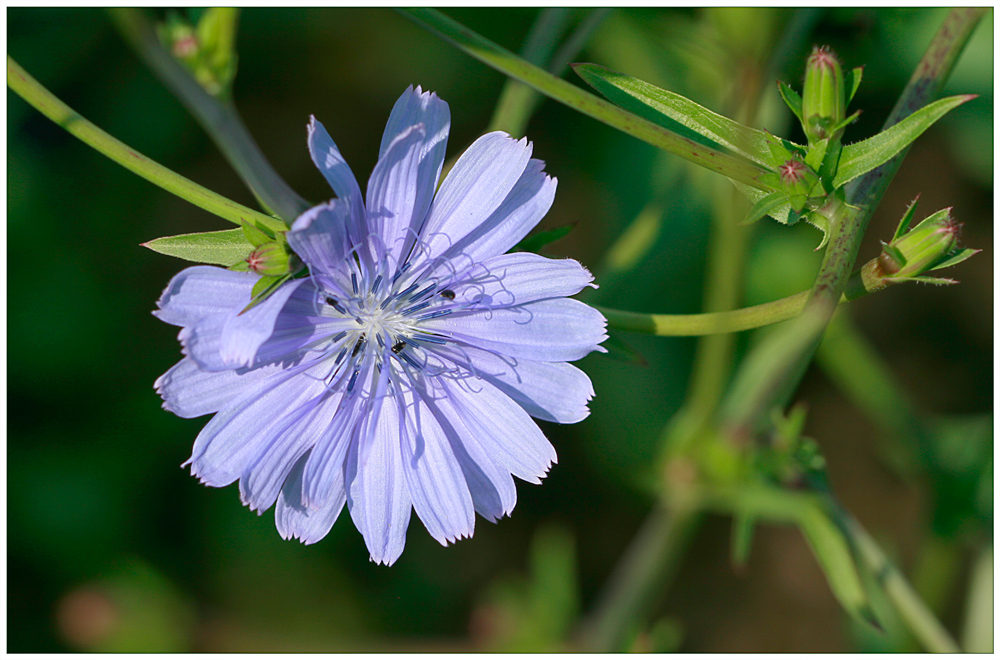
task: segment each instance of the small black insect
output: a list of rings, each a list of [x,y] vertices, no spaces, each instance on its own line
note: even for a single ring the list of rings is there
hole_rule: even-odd
[[[449,289],[446,289],[441,291],[439,295],[444,298],[448,300],[454,300],[456,296],[455,292]]]
[[[365,341],[365,335],[366,334],[362,333],[355,345],[352,352],[352,358],[356,356],[360,351]]]
[[[405,341],[399,341],[393,345],[391,349],[394,354],[399,354],[405,347]]]
[[[338,305],[338,301],[334,298],[330,296],[325,296],[325,300],[326,304],[330,306],[337,307]]]

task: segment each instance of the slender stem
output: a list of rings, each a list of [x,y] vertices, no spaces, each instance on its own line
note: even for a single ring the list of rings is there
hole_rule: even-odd
[[[8,86],[32,106],[54,122],[85,143],[139,176],[203,209],[238,225],[248,222],[253,222],[278,232],[287,228],[281,221],[238,204],[195,183],[148,158],[109,135],[85,119],[61,101],[34,79],[8,55]]]
[[[864,528],[854,519],[845,513],[844,518],[846,529],[856,544],[861,557],[873,572],[882,585],[889,600],[908,627],[910,631],[927,650],[940,653],[958,653],[962,651],[950,634],[927,607],[913,588]]]
[[[734,437],[744,437],[755,432],[767,423],[767,416],[772,407],[783,403],[795,390],[844,291],[867,224],[908,150],[903,150],[898,156],[849,184],[846,190],[846,202],[835,196],[821,212],[830,219],[831,239],[803,314],[792,326],[772,335],[747,358],[738,374],[724,408],[724,424]],[[932,100],[941,89],[985,9],[952,9],[922,59],[884,127],[888,128]]]
[[[400,10],[416,22],[449,41],[468,54],[504,74],[523,82],[549,97],[585,114],[646,142],[732,179],[760,189],[771,190],[762,180],[769,172],[748,159],[711,148],[677,134],[628,112],[581,89],[520,58],[433,9],[405,8]]]
[[[661,585],[671,581],[680,566],[684,551],[702,519],[701,515],[693,510],[669,509],[661,501],[651,512],[621,558],[608,581],[600,600],[589,617],[581,624],[578,644],[584,651],[605,652],[621,650],[630,633],[635,633],[640,614],[648,608],[656,592],[647,588],[650,583]]]
[[[291,189],[269,163],[249,133],[231,101],[221,102],[206,91],[193,77],[160,43],[151,23],[142,9],[110,8],[108,12],[122,36],[157,76],[179,99],[203,127],[264,208],[274,212],[290,223],[311,205]]]

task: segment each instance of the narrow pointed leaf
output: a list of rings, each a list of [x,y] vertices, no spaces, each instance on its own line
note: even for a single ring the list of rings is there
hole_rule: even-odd
[[[848,106],[853,99],[862,79],[863,67],[857,67],[849,71],[845,76],[845,86],[848,90],[847,102]]]
[[[937,270],[953,266],[966,260],[981,251],[980,249],[967,248],[961,251],[954,256],[934,267],[932,270]]]
[[[779,81],[778,83],[779,93],[786,104],[796,117],[802,122],[802,100],[800,95],[786,83]]]
[[[874,615],[851,548],[841,529],[818,507],[812,507],[799,520],[801,529],[819,564],[825,574],[830,587],[842,607],[853,617],[877,628],[881,627]]]
[[[768,141],[766,133],[743,125],[718,114],[682,96],[632,77],[595,64],[573,64],[573,68],[586,82],[614,103],[664,128],[701,142],[713,148],[725,147],[762,165],[770,166]]]
[[[246,258],[255,247],[246,238],[242,229],[226,230],[178,235],[154,239],[142,245],[156,252],[194,262],[229,266]]]
[[[776,191],[762,197],[754,203],[741,224],[751,224],[783,206],[789,206],[789,198],[787,194],[780,191]]]
[[[937,285],[951,285],[958,284],[958,281],[953,279],[927,276],[913,276],[905,278],[907,281],[911,281]]]
[[[787,201],[783,204],[766,212],[771,217],[782,224],[789,225],[795,224],[801,217],[794,213],[790,205]],[[765,191],[761,190],[733,181],[734,186],[741,192],[749,198],[753,204],[757,204],[763,199],[773,194]]]
[[[289,274],[278,276],[264,276],[260,278],[254,286],[251,292],[251,301],[240,313],[240,315],[252,309],[264,301],[271,295],[285,282],[291,278],[293,274]]]
[[[961,95],[938,100],[924,107],[888,129],[872,137],[857,143],[844,146],[839,168],[833,186],[838,188],[861,175],[885,163],[908,146],[928,128],[948,112],[974,98],[976,95]]]
[[[918,204],[919,196],[910,203],[899,223],[892,239],[894,241],[902,236],[910,226]]]
[[[907,264],[907,260],[902,251],[890,244],[883,243],[882,249],[898,264],[899,268],[903,267]]]
[[[245,237],[254,247],[258,247],[273,240],[274,240],[274,235],[269,236],[266,232],[255,226],[250,223],[245,223],[242,227],[243,233]]]

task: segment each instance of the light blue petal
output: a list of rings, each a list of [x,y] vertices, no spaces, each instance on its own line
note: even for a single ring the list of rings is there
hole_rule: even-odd
[[[542,300],[524,305],[494,309],[480,312],[464,312],[429,320],[422,324],[422,328],[450,336],[456,341],[512,357],[551,362],[565,362],[579,359],[593,351],[606,352],[599,344],[607,339],[605,318],[598,311],[576,300],[565,298]]]
[[[300,416],[297,412],[287,414],[285,423],[271,428],[256,460],[249,465],[240,478],[240,492],[242,501],[253,510],[264,511],[274,503],[290,471],[297,460],[317,444],[335,421],[335,415],[339,407],[340,396],[337,392],[307,401]],[[340,490],[343,491],[341,462]]]
[[[441,396],[425,397],[425,402],[440,423],[447,437],[471,495],[475,511],[491,522],[511,513],[516,503],[516,489],[510,472],[497,465],[484,450],[476,432],[468,427],[447,401],[450,395],[450,381],[441,380],[440,385]]]
[[[338,517],[346,501],[346,494],[342,478],[335,493],[324,506],[313,510],[301,502],[302,470],[305,463],[308,458],[307,454],[299,458],[288,475],[278,497],[275,513],[275,520],[277,529],[282,538],[286,540],[297,538],[307,545],[317,542],[327,535]]]
[[[507,252],[534,229],[550,209],[556,192],[557,180],[543,173],[544,162],[536,159],[531,159],[513,188],[498,208],[480,224],[461,236],[456,232],[450,235],[453,244],[442,256],[458,261],[459,255],[473,264]]]
[[[251,298],[250,293],[259,276],[252,273],[231,271],[211,266],[194,266],[183,270],[172,278],[156,305],[160,308],[152,313],[166,323],[181,326],[191,326],[209,315],[228,312],[234,307],[247,305]]]
[[[253,308],[244,312],[238,307],[233,309],[227,317],[222,329],[219,352],[223,362],[233,368],[248,366],[253,364],[258,348],[272,335],[278,316],[288,299],[306,280],[293,280],[282,285],[264,301]]]
[[[232,370],[211,372],[203,370],[190,358],[184,358],[157,379],[154,385],[158,393],[164,400],[163,408],[183,418],[192,418],[216,412],[244,395],[250,387],[254,387],[278,371],[281,367],[277,365],[269,365],[265,367],[249,370]]]
[[[574,295],[593,282],[593,276],[574,259],[552,259],[530,253],[512,253],[493,257],[485,260],[470,272],[470,276],[464,283],[452,286],[457,304],[470,304],[485,308],[493,308],[524,304],[550,298],[559,298]]]
[[[347,230],[352,239],[352,245],[360,245],[367,237],[367,229],[364,216],[365,210],[360,188],[354,175],[323,125],[311,115],[308,130],[308,145],[312,159],[327,180],[339,199],[345,203],[350,221]]]
[[[356,395],[341,400],[338,409],[331,413],[329,423],[323,435],[319,437],[309,459],[305,465],[303,475],[302,501],[313,508],[323,505],[329,498],[334,485],[343,482],[344,466],[350,443],[357,437],[359,424],[371,409],[364,397]]]
[[[473,503],[467,482],[447,436],[440,423],[421,396],[407,397],[404,428],[399,438],[405,475],[414,509],[432,537],[444,545],[472,535],[475,521]]]
[[[531,144],[525,139],[515,141],[504,132],[493,132],[480,137],[462,154],[443,182],[431,206],[421,237],[426,244],[431,258],[444,254],[446,250],[484,223],[504,201],[520,178],[530,160]]]
[[[444,345],[427,349],[452,363],[471,370],[474,376],[485,379],[524,408],[532,417],[565,424],[580,422],[589,415],[588,403],[594,396],[593,386],[588,376],[581,370],[570,364],[562,362],[540,362],[532,360],[512,358],[469,346]]]
[[[293,224],[286,237],[290,247],[309,267],[314,272],[327,273],[336,272],[342,268],[345,259],[351,248],[347,227],[350,214],[345,203],[339,200],[334,201],[314,207],[302,214]]]
[[[216,487],[228,485],[241,476],[247,468],[255,462],[266,448],[270,432],[288,422],[287,416],[292,414],[296,420],[302,415],[302,406],[311,399],[321,395],[325,389],[322,381],[299,367],[278,371],[272,378],[246,393],[243,397],[215,415],[197,437],[193,447],[192,456],[185,465],[191,464],[192,474],[199,477],[205,484]]]
[[[394,264],[398,264],[400,255],[405,255],[422,226],[434,195],[444,160],[450,124],[450,112],[447,104],[432,93],[410,87],[398,99],[389,118],[382,140],[378,162],[369,180],[366,194],[369,225],[372,233],[382,237]],[[419,136],[412,135],[416,126]]]
[[[486,455],[498,466],[523,480],[538,484],[557,458],[555,450],[529,415],[509,397],[487,382],[472,377],[463,382],[454,381],[448,385],[448,396],[437,399],[436,404],[447,419],[460,423],[467,429],[462,438],[474,437]]]
[[[395,405],[383,405],[378,419],[372,420],[376,427],[367,447],[359,447],[358,437],[352,441],[345,467],[349,511],[356,527],[363,534],[372,562],[388,565],[394,564],[403,550],[412,507],[405,477],[399,445],[400,430],[399,411]]]

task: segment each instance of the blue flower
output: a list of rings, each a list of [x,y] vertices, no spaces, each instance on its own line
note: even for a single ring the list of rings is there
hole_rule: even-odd
[[[190,267],[173,278],[153,313],[178,327],[185,358],[156,381],[166,409],[187,418],[216,413],[198,437],[187,465],[208,486],[223,487],[239,479],[242,502],[260,513],[276,504],[276,524],[280,535],[313,544],[329,532],[345,503],[375,562],[391,564],[401,555],[412,508],[433,537],[444,545],[473,534],[475,511],[492,522],[511,512],[517,499],[512,476],[537,484],[556,460],[556,452],[531,417],[568,424],[585,418],[593,391],[589,377],[569,363],[601,348],[607,322],[599,312],[569,297],[592,283],[592,276],[578,262],[523,253],[504,254],[535,227],[551,206],[557,184],[531,156],[532,144],[497,131],[483,136],[468,148],[437,191],[450,123],[448,104],[419,88],[409,88],[393,107],[364,200],[354,176],[323,126],[312,118],[308,142],[312,158],[336,193],[336,199],[305,212],[287,234],[288,243],[308,268],[309,276],[287,282],[263,303],[243,313],[258,275],[207,266]]]

